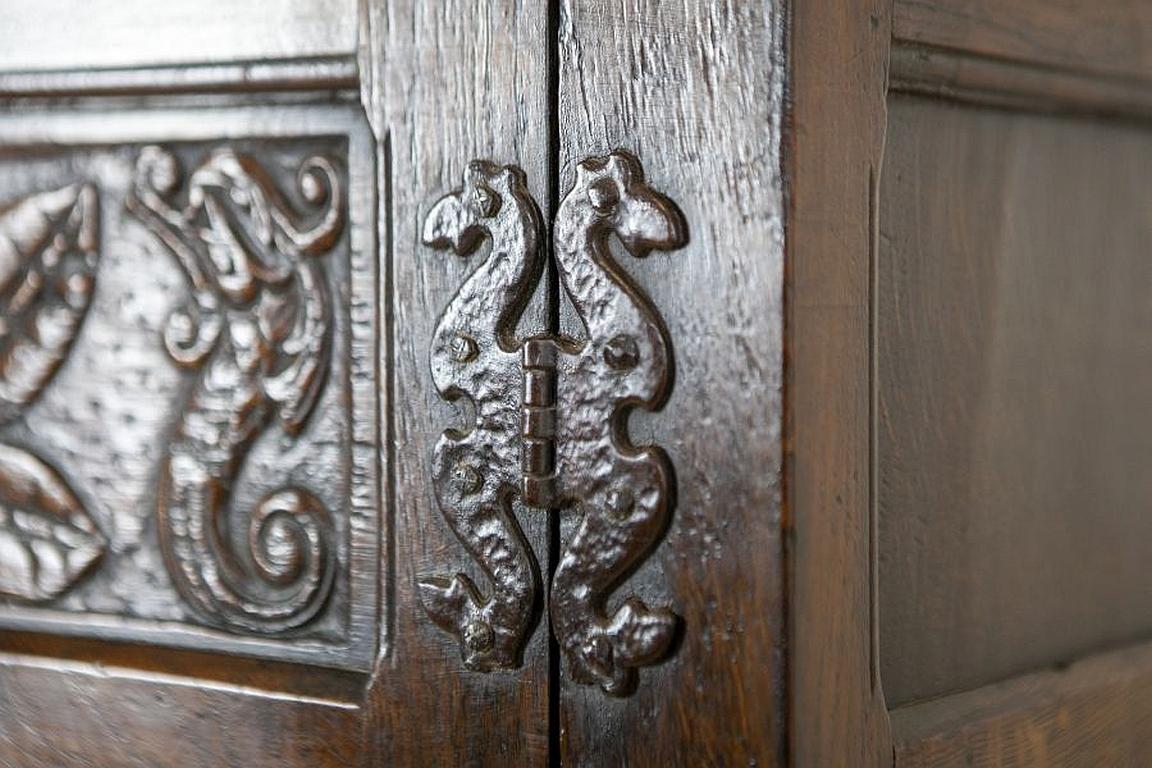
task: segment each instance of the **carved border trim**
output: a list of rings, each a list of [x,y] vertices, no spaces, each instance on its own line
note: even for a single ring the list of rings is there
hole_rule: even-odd
[[[251,138],[288,139],[347,137],[348,145],[349,275],[347,303],[339,304],[348,324],[347,380],[330,384],[347,388],[350,403],[351,513],[348,556],[363,565],[350,571],[348,589],[349,619],[345,643],[295,642],[272,638],[234,635],[207,627],[14,605],[0,607],[0,628],[45,632],[59,635],[119,639],[159,646],[191,648],[365,672],[371,671],[379,644],[388,640],[381,626],[383,596],[390,594],[394,564],[380,561],[385,556],[379,543],[387,527],[387,512],[381,498],[387,455],[380,452],[383,403],[378,374],[381,339],[380,284],[376,223],[377,216],[375,143],[360,108],[350,105],[232,107],[225,109],[120,110],[113,112],[22,112],[0,115],[0,147],[60,145],[79,149],[108,145],[193,142],[225,145],[231,140]]]

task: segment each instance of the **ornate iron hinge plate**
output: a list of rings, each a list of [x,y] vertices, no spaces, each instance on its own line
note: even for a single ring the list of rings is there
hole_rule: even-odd
[[[671,381],[671,347],[659,314],[613,260],[608,241],[614,235],[633,256],[683,247],[687,240],[685,221],[672,202],[645,183],[640,161],[623,151],[579,163],[574,186],[559,205],[553,232],[553,257],[561,283],[587,333],[577,340],[550,333],[519,341],[514,331],[544,271],[543,223],[520,169],[474,160],[465,171],[463,188],[440,199],[426,217],[424,243],[468,257],[487,239],[491,249],[446,308],[432,341],[431,366],[435,385],[445,399],[471,401],[476,420],[464,430],[447,430],[434,450],[434,489],[443,517],[492,583],[487,595],[465,573],[421,582],[424,608],[437,625],[458,637],[465,666],[482,671],[516,667],[529,630],[540,578],[534,556],[514,516],[513,501],[517,496],[525,507],[576,511],[581,521],[563,548],[551,581],[548,610],[553,631],[574,679],[620,696],[634,688],[638,667],[657,662],[671,647],[679,618],[668,608],[651,608],[634,595],[610,612],[607,599],[655,545],[668,525],[672,467],[658,447],[632,445],[626,429],[629,408],[655,409],[665,401]]]

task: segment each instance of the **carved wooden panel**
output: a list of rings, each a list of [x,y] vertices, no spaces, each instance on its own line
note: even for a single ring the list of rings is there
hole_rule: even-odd
[[[353,111],[335,107],[289,109],[21,116],[0,119],[0,586],[0,626],[207,648],[358,669],[368,669],[376,646],[379,605],[379,513],[376,257],[372,227],[374,162],[368,134]]]

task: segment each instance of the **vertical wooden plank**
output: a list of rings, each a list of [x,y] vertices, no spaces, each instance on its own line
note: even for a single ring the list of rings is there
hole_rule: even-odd
[[[374,680],[366,746],[378,765],[544,765],[548,758],[548,650],[546,629],[538,627],[527,647],[520,670],[485,674],[464,670],[456,640],[435,627],[422,610],[416,583],[425,577],[466,571],[486,589],[488,584],[441,518],[431,488],[433,446],[445,428],[464,424],[464,414],[444,403],[434,389],[429,367],[429,348],[437,318],[476,263],[421,244],[422,222],[439,197],[460,187],[464,167],[475,157],[519,165],[525,170],[532,195],[546,208],[551,170],[548,159],[548,69],[542,51],[547,25],[546,4],[501,0],[373,0],[367,5],[366,102],[380,138],[385,227],[384,285],[392,351],[380,364],[391,368],[389,448],[391,459],[390,541],[384,544],[393,565],[384,652]],[[544,513],[519,511],[519,518],[543,568],[547,568],[547,522]]]
[[[643,164],[647,181],[677,203],[688,222],[689,245],[669,253],[656,252],[641,262],[616,249],[623,266],[653,300],[666,321],[676,360],[675,385],[663,412],[631,416],[633,440],[665,447],[675,468],[678,501],[665,539],[609,605],[634,592],[651,605],[670,605],[683,619],[683,641],[663,665],[642,669],[635,694],[618,699],[574,682],[561,661],[561,759],[565,765],[776,765],[783,759],[784,700],[781,506],[782,268],[783,242],[779,143],[783,107],[783,11],[777,3],[700,0],[659,3],[642,0],[563,0],[559,20],[559,192],[571,188],[578,161],[619,147],[633,152]]]
[[[888,48],[891,34],[891,0],[818,0],[794,3],[791,40],[792,137],[787,166],[790,183],[788,222],[788,376],[786,387],[788,418],[788,505],[791,530],[790,571],[792,606],[790,612],[791,758],[795,766],[890,766],[892,759],[888,720],[877,670],[875,605],[875,522],[872,511],[872,391],[871,284],[876,234],[876,200],[886,121]]]

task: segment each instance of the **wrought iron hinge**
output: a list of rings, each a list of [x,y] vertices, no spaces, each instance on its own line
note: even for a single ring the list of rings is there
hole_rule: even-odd
[[[421,581],[423,604],[432,620],[459,639],[464,665],[480,671],[518,667],[540,581],[536,560],[515,518],[513,502],[545,510],[572,510],[580,522],[562,550],[551,581],[548,608],[552,629],[574,679],[622,696],[634,688],[637,668],[656,662],[670,650],[679,620],[669,608],[652,608],[633,595],[609,610],[608,598],[657,543],[669,523],[672,465],[659,447],[632,445],[626,429],[629,408],[657,409],[667,397],[671,376],[671,347],[659,313],[613,260],[608,241],[615,236],[633,257],[682,247],[687,241],[686,223],[673,203],[646,184],[639,160],[622,150],[578,164],[574,186],[559,205],[554,224],[552,254],[561,283],[585,330],[577,339],[549,333],[519,341],[514,331],[544,271],[543,222],[520,169],[474,160],[465,171],[463,188],[440,199],[425,218],[424,243],[468,257],[487,239],[491,248],[443,313],[432,342],[431,365],[436,388],[447,400],[470,399],[476,419],[466,430],[447,430],[434,450],[434,488],[442,515],[492,584],[486,595],[466,574]]]

